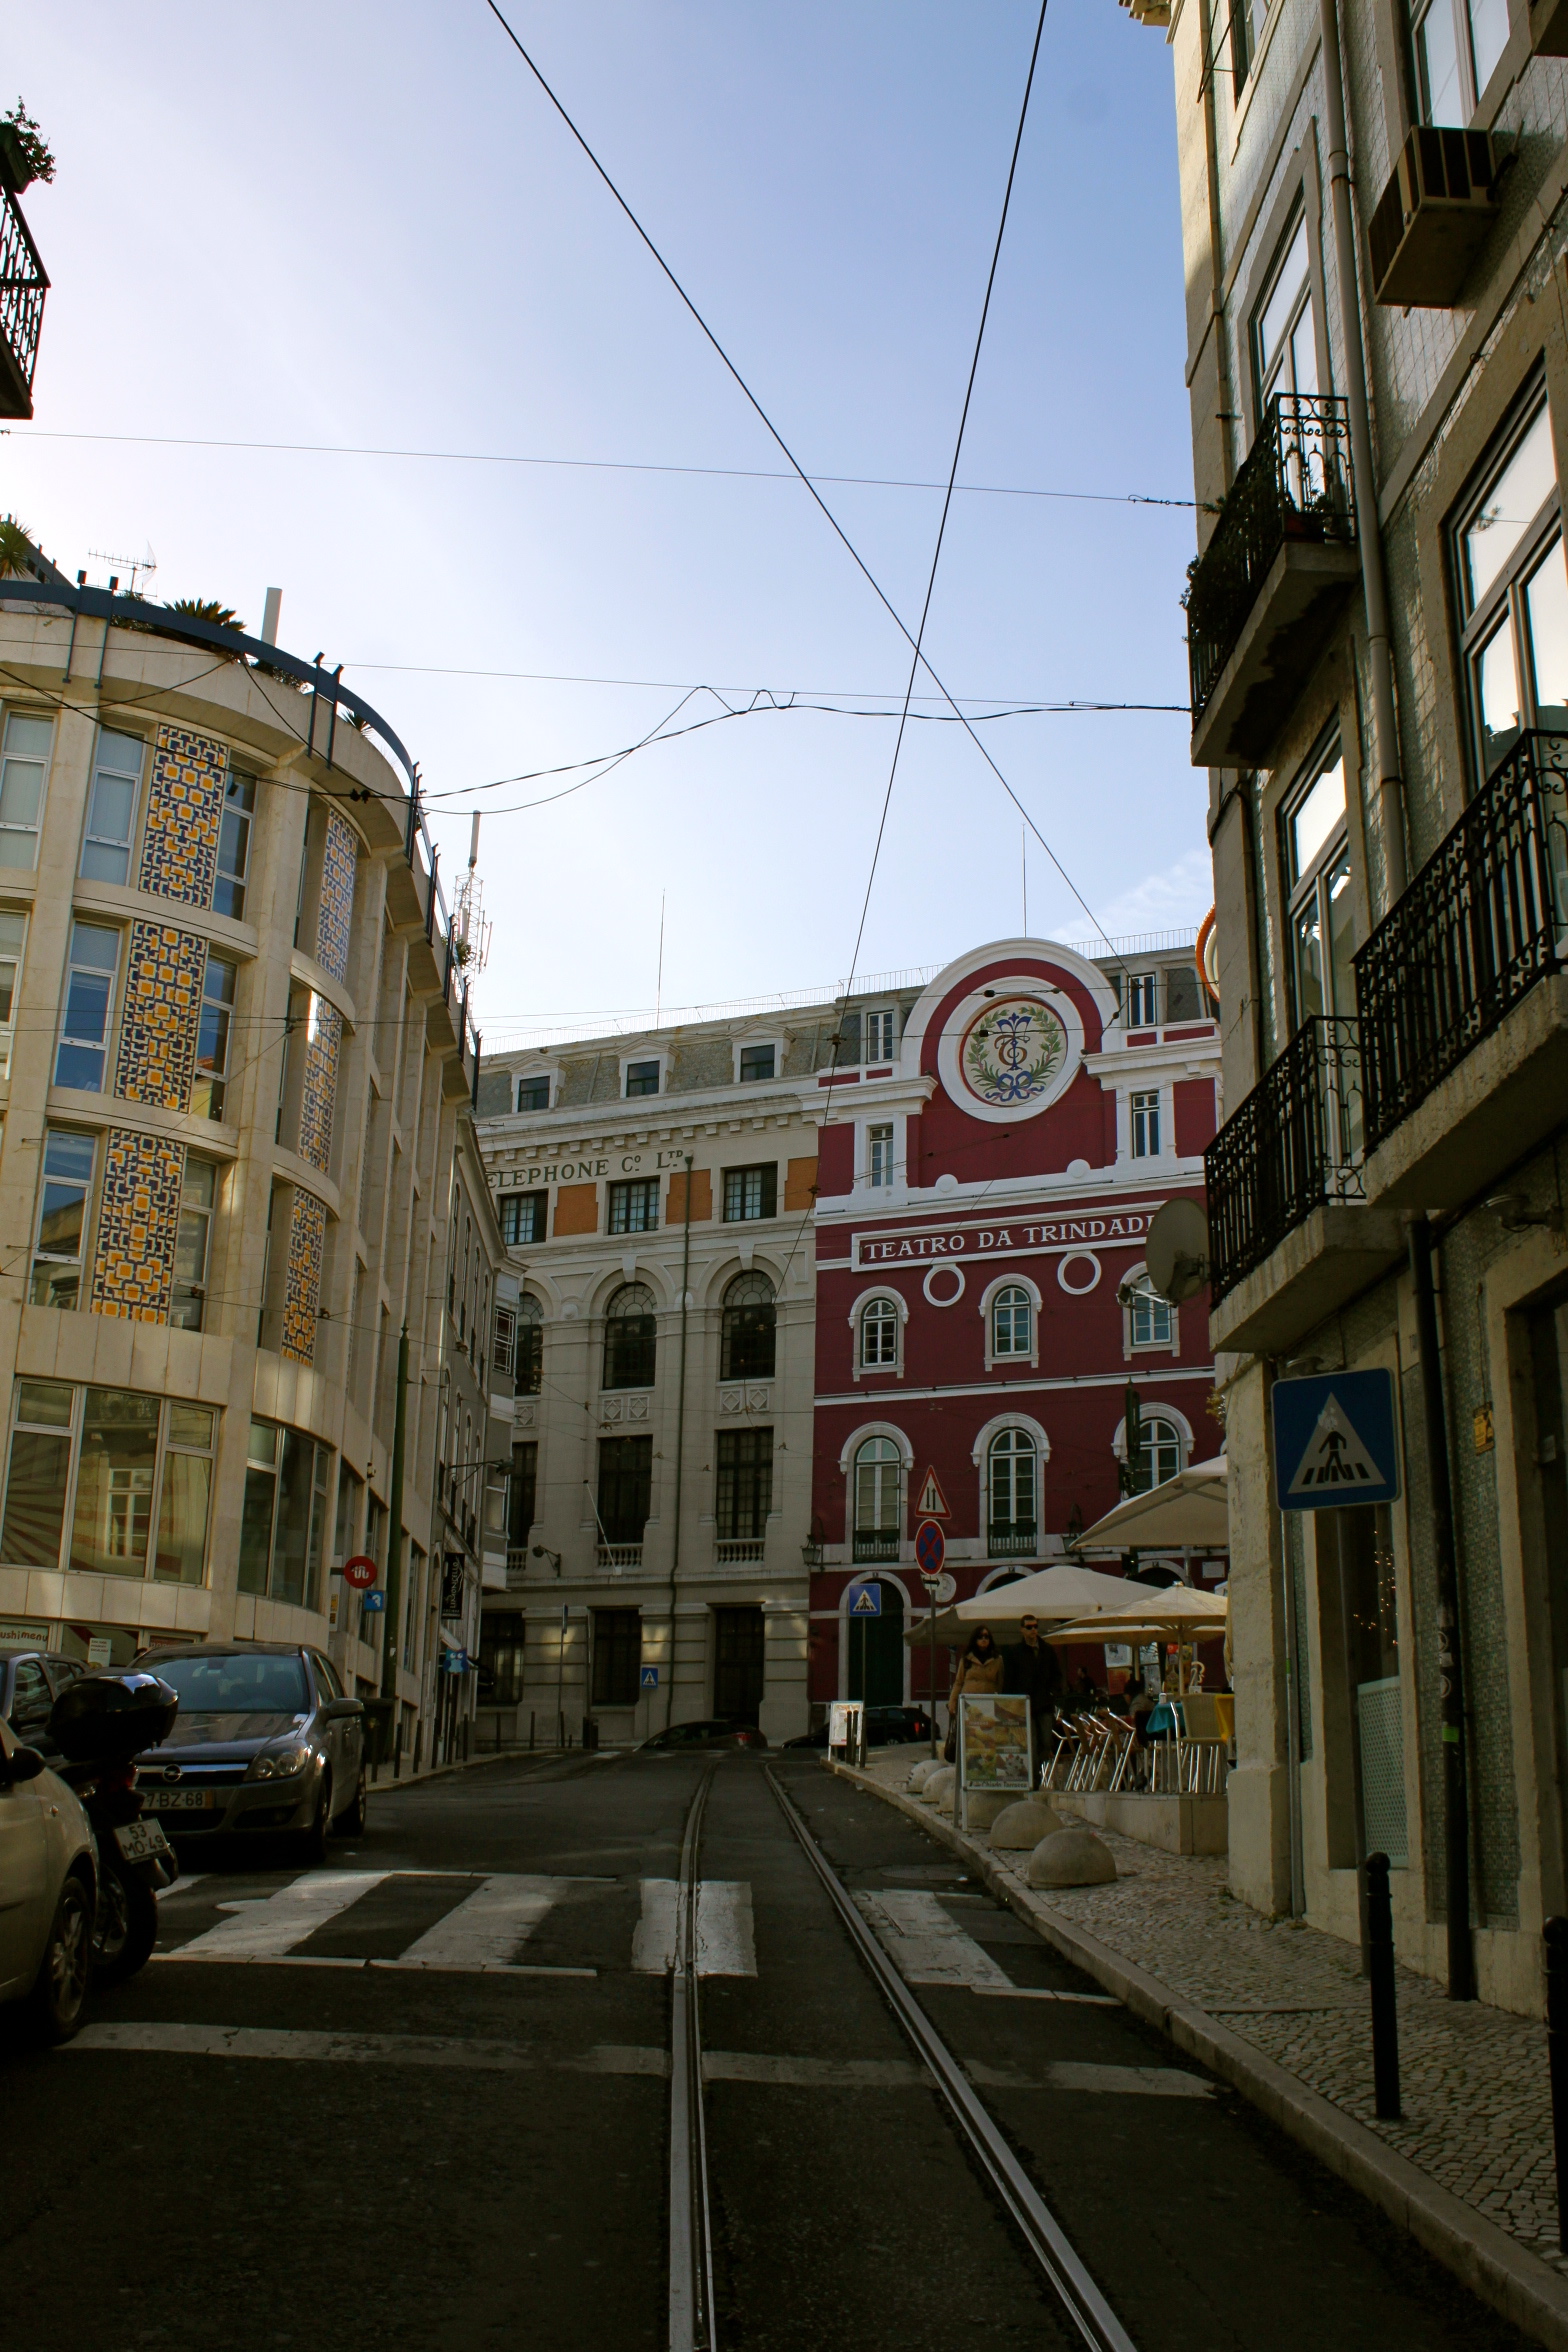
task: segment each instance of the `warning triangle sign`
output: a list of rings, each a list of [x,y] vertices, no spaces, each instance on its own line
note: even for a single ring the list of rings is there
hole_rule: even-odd
[[[1335,1490],[1352,1491],[1359,1487],[1385,1488],[1388,1473],[1376,1462],[1331,1392],[1319,1415],[1308,1444],[1287,1491],[1291,1496]]]
[[[945,1517],[951,1514],[934,1468],[927,1469],[917,1504],[917,1515],[928,1517]]]

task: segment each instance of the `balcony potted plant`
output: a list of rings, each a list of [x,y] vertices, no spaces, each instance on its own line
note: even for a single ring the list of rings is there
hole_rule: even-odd
[[[0,180],[13,195],[19,195],[36,180],[51,184],[55,173],[55,157],[40,135],[38,124],[28,115],[20,97],[15,107],[0,120]]]

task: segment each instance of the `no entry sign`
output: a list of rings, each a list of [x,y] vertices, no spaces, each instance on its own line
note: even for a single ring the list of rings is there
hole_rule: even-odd
[[[934,1521],[926,1520],[918,1528],[915,1540],[915,1555],[917,1564],[923,1576],[928,1578],[941,1574],[945,1559],[945,1536],[943,1530]]]

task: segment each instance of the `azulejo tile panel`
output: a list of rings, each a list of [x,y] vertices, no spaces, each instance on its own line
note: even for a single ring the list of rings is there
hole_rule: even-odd
[[[341,1014],[323,996],[312,995],[308,1017],[306,1059],[302,1085],[299,1133],[299,1154],[309,1164],[325,1174],[329,1166],[337,1074],[343,1027]]]
[[[194,1074],[207,948],[204,939],[171,926],[139,920],[131,925],[124,1010],[122,1015],[114,1090],[119,1099],[184,1111],[188,1108]]]
[[[281,1354],[309,1366],[314,1360],[324,1253],[326,1214],[324,1205],[311,1194],[296,1190],[291,1216],[282,1321]]]
[[[161,1137],[111,1129],[107,1138],[90,1303],[93,1311],[115,1317],[153,1322],[166,1320],[171,1297],[186,1153],[184,1145]]]
[[[346,978],[356,875],[358,842],[353,828],[334,811],[327,818],[317,931],[317,962],[340,981]]]
[[[143,891],[204,908],[211,906],[220,834],[228,756],[220,741],[166,723],[158,728],[138,884]]]

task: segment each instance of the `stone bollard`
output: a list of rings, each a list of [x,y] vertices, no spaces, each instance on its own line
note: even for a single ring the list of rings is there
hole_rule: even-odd
[[[1063,1829],[1063,1821],[1042,1797],[1035,1796],[1010,1803],[996,1815],[990,1827],[990,1841],[994,1849],[1031,1851],[1045,1837]]]
[[[1039,1889],[1064,1888],[1114,1882],[1118,1873],[1109,1848],[1091,1831],[1080,1828],[1061,1829],[1043,1838],[1032,1850],[1026,1872],[1028,1886]]]
[[[915,1764],[910,1773],[906,1785],[908,1792],[919,1794],[932,1774],[940,1768],[940,1759],[924,1758]]]

